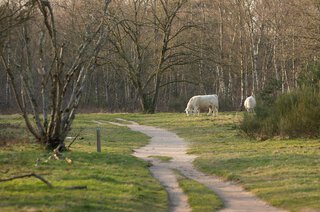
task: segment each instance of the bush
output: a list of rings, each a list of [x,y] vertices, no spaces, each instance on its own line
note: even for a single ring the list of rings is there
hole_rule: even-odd
[[[247,134],[256,138],[263,137],[271,138],[275,136],[288,137],[320,137],[320,94],[314,88],[303,88],[297,91],[279,96],[271,105],[265,104],[262,100],[258,98],[258,103],[255,114],[245,114],[243,121],[241,124],[241,129]]]

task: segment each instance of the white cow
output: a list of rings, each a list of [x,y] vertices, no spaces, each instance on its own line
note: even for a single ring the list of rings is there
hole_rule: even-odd
[[[256,107],[256,101],[254,96],[252,95],[248,97],[247,97],[245,101],[244,102],[244,106],[248,113],[249,112],[254,112],[254,108]]]
[[[190,99],[185,110],[185,111],[188,117],[190,113],[191,114],[198,113],[198,115],[200,114],[200,110],[205,110],[209,109],[208,115],[212,114],[213,116],[217,116],[218,114],[219,103],[218,102],[218,97],[215,93],[214,95],[200,95],[194,96],[191,98]]]

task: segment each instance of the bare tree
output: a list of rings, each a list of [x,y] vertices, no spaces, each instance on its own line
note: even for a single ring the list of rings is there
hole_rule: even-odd
[[[15,72],[15,81],[19,94],[26,84],[25,80],[31,78],[29,84],[34,85],[34,90],[41,91],[42,77],[61,69],[55,82],[61,82],[60,89],[53,95],[51,88],[55,74],[45,78],[44,99],[37,105],[42,112],[42,107],[47,107],[47,125],[53,120],[59,121],[63,117],[52,119],[51,110],[59,111],[58,106],[54,110],[52,98],[56,96],[56,102],[63,97],[62,109],[68,106],[70,96],[76,100],[72,90],[77,74],[82,68],[94,71],[82,88],[86,91],[80,106],[112,111],[142,111],[152,113],[157,110],[177,110],[182,111],[188,98],[195,94],[218,93],[222,109],[229,110],[238,108],[246,96],[253,92],[257,94],[273,85],[278,88],[273,91],[275,95],[291,91],[298,87],[299,76],[312,64],[317,64],[319,59],[319,2],[312,0],[193,0],[114,0],[104,25],[98,28],[102,15],[99,11],[102,0],[84,1],[86,0],[49,1],[54,11],[55,30],[50,34],[53,25],[49,9],[41,10],[38,0],[3,0],[0,6],[0,39],[2,56],[7,68]],[[0,105],[1,109],[10,107],[2,102],[13,104],[13,91],[8,85],[11,80],[7,72],[0,72]],[[104,49],[97,57],[93,56],[95,47],[104,28],[109,28]],[[27,107],[31,106],[29,94],[24,89],[25,103]],[[71,78],[64,95],[60,93],[67,78]],[[67,70],[77,69],[74,75],[69,76]],[[36,95],[38,102],[41,95]],[[43,17],[47,17],[47,21],[43,21]],[[40,1],[44,5],[47,1]],[[32,112],[32,108],[26,111]],[[85,49],[80,53],[81,48]]]
[[[7,37],[9,32],[14,28],[20,25],[26,21],[31,17],[31,13],[33,5],[32,1],[19,1],[8,0],[4,1],[0,1],[0,43],[2,43],[3,39]]]
[[[114,12],[110,18],[110,41],[114,48],[114,54],[118,56],[118,60],[113,61],[113,66],[119,70],[124,70],[124,74],[128,78],[135,89],[139,99],[142,111],[149,113],[155,112],[159,96],[160,88],[164,86],[163,79],[163,75],[177,66],[189,63],[192,57],[191,53],[187,50],[185,41],[182,39],[182,35],[191,28],[190,24],[178,21],[179,17],[183,16],[183,8],[186,4],[188,0],[176,0],[171,2],[162,0],[157,1],[145,1],[139,0],[137,1],[121,1],[117,2]]]
[[[82,95],[84,83],[91,71],[95,69],[96,65],[97,57],[104,43],[106,35],[106,30],[104,26],[104,22],[108,6],[112,0],[105,0],[101,7],[103,11],[96,16],[92,16],[85,25],[85,30],[83,38],[76,53],[72,54],[68,50],[68,44],[59,31],[58,23],[56,21],[54,9],[58,9],[52,6],[51,1],[46,0],[37,0],[33,2],[36,6],[35,15],[37,23],[41,29],[41,33],[37,33],[32,36],[30,23],[26,22],[22,29],[22,39],[24,47],[21,52],[24,61],[14,67],[10,67],[3,52],[0,52],[1,59],[6,71],[9,75],[16,100],[28,129],[37,140],[43,144],[49,149],[60,148],[64,148],[64,140],[70,130]],[[35,53],[34,43],[37,43],[37,53]],[[32,117],[28,114],[32,112]]]

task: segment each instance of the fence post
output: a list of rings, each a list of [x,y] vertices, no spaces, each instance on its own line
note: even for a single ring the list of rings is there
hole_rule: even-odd
[[[101,138],[100,127],[97,127],[96,131],[97,133],[97,152],[101,152]]]

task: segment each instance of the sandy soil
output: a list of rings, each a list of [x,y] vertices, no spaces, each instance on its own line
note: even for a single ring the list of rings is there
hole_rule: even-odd
[[[241,186],[231,182],[227,182],[223,181],[217,177],[211,175],[207,175],[197,170],[192,164],[193,160],[197,157],[195,155],[191,155],[186,153],[188,145],[184,140],[176,135],[176,134],[160,128],[140,125],[134,122],[121,119],[118,120],[131,124],[123,124],[111,122],[110,123],[121,126],[127,126],[132,130],[141,132],[151,137],[151,140],[149,144],[139,149],[135,149],[134,156],[138,157],[150,162],[152,165],[150,169],[153,175],[164,187],[168,193],[170,205],[169,206],[169,211],[184,212],[191,211],[187,197],[179,186],[173,170],[178,170],[187,177],[203,184],[215,192],[224,202],[225,207],[221,211],[235,211],[258,212],[265,212],[282,211],[282,210],[272,207],[265,202],[259,199],[251,193],[244,190]],[[162,162],[158,159],[149,156],[167,156],[173,159],[169,162]]]

